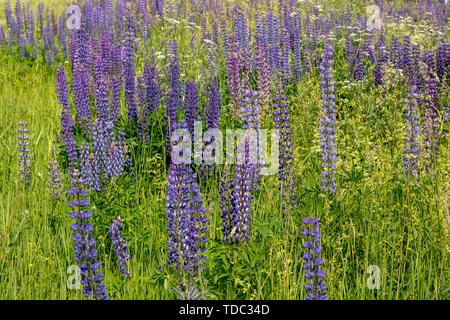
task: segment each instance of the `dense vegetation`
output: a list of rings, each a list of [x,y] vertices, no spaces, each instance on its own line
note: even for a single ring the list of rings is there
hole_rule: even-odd
[[[0,299],[81,299],[87,296],[114,299],[164,299],[187,298],[226,299],[448,299],[450,294],[449,267],[449,112],[450,46],[448,40],[448,6],[439,1],[244,1],[156,0],[78,1],[81,14],[80,29],[71,29],[66,1],[16,3],[0,0],[5,9],[0,15],[0,245]],[[193,121],[201,121],[202,129],[280,129],[280,166],[275,175],[258,175],[259,164],[248,163],[248,139],[235,148],[244,159],[243,164],[174,164],[171,153],[171,129],[184,128],[192,133]],[[72,265],[82,266],[81,290],[71,289]]]

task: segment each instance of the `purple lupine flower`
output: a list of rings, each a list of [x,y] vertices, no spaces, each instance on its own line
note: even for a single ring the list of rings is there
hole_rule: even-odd
[[[48,177],[49,191],[52,198],[52,199],[56,200],[60,198],[61,192],[61,174],[56,160],[50,160],[48,164]]]
[[[390,48],[390,62],[397,68],[401,68],[401,57],[400,44],[398,38],[394,37],[393,37],[391,41]]]
[[[214,19],[213,21],[212,26],[212,40],[217,46],[219,43],[219,31],[217,23]]]
[[[282,77],[285,82],[288,82],[290,78],[291,74],[290,73],[290,51],[291,51],[289,35],[289,34],[287,30],[288,29],[282,28],[281,33],[282,35],[283,53],[281,60],[281,63]]]
[[[243,49],[247,49],[248,47],[248,37],[246,19],[244,14],[240,13],[239,12],[236,16],[234,23],[234,33],[236,36],[239,43],[240,48]]]
[[[354,55],[355,52],[353,48],[352,39],[347,39],[345,43],[345,55],[347,59],[349,62],[350,66],[352,66],[352,62]]]
[[[427,65],[428,69],[434,71],[432,72],[436,72],[436,68],[435,57],[432,51],[430,50],[426,50],[428,51],[425,51],[422,58],[423,62]]]
[[[411,50],[410,39],[408,35],[405,35],[403,44],[402,49],[402,55],[401,57],[402,61],[402,65],[405,71],[405,75],[413,86],[415,83],[413,64],[413,62],[411,56]]]
[[[16,29],[16,33],[17,39],[19,39],[22,33],[23,29],[23,19],[22,15],[21,4],[20,0],[17,0],[15,6],[15,11],[16,19],[15,17]]]
[[[360,49],[358,49],[355,55],[354,68],[354,79],[357,81],[362,81],[364,78],[364,70],[363,51]]]
[[[294,76],[297,81],[300,81],[302,74],[303,70],[302,69],[302,63],[301,42],[301,31],[299,30],[294,30],[293,39],[294,60]]]
[[[245,242],[248,238],[249,234],[249,229],[251,214],[251,205],[252,175],[253,171],[250,164],[250,139],[246,137],[238,145],[236,158],[237,158],[235,169],[235,175],[233,183],[232,202],[233,212],[231,221],[232,227],[228,238],[224,238],[224,241],[229,241],[230,243],[237,244],[241,242]]]
[[[332,72],[334,49],[331,45],[327,45],[324,50],[320,67],[321,86],[322,96],[322,109],[319,128],[320,134],[320,141],[322,157],[321,186],[322,192],[334,193],[336,189],[335,178],[335,169],[337,157],[335,138],[335,128],[336,114],[335,105],[334,84]]]
[[[27,43],[25,37],[22,35],[20,35],[19,40],[19,50],[20,56],[21,58],[25,58],[29,57],[29,54],[26,48],[25,47]]]
[[[109,103],[110,109],[108,113],[111,117],[107,120],[114,124],[119,120],[120,116],[120,87],[118,79],[115,77],[113,77],[110,82],[109,95]]]
[[[84,14],[86,21],[86,28],[87,32],[91,34],[95,33],[94,24],[94,15],[93,0],[86,0],[84,6]]]
[[[57,80],[58,102],[62,105],[61,120],[63,133],[63,137],[66,151],[69,163],[69,171],[72,172],[77,167],[78,163],[78,155],[74,138],[73,131],[73,122],[71,117],[69,104],[68,97],[68,92],[67,81],[65,73],[64,68],[60,65],[57,72]]]
[[[104,7],[105,13],[105,22],[106,30],[111,33],[114,27],[114,9],[112,0],[106,0],[105,3]]]
[[[43,12],[44,14],[44,5],[42,2],[37,5],[37,12],[39,28],[39,37],[40,39],[44,39],[43,35],[44,21]]]
[[[293,210],[297,207],[296,203],[295,182],[295,171],[293,167],[293,148],[291,123],[286,96],[279,94],[273,98],[273,120],[275,124],[274,128],[279,130],[279,174],[278,178],[280,183],[279,188],[281,195],[283,207],[284,211],[288,209]]]
[[[261,127],[260,122],[260,118],[261,116],[260,111],[259,92],[247,89],[242,100],[241,114],[240,119],[243,123],[242,128],[245,129],[250,129],[254,130],[248,134],[252,137],[256,143],[256,150],[252,152],[251,156],[252,158],[252,162],[250,166],[253,172],[252,175],[252,180],[254,188],[257,188],[259,177],[259,167],[262,156],[261,144],[260,139],[260,131]]]
[[[364,56],[368,57],[370,59],[371,63],[374,63],[374,53],[372,47],[372,33],[365,39],[363,49]]]
[[[123,48],[123,64],[125,80],[125,94],[127,103],[128,111],[128,120],[130,123],[137,120],[137,109],[135,101],[135,52],[134,54],[135,46],[134,42],[135,40],[135,28],[133,16],[130,11],[127,15],[125,29],[125,38]]]
[[[18,141],[19,149],[18,147],[19,155],[19,178],[21,183],[28,185],[31,183],[31,176],[30,163],[31,165],[30,157],[28,129],[28,122],[19,122],[18,135]]]
[[[11,23],[12,23],[10,28],[8,31],[8,44],[10,55],[14,54],[13,53],[13,49],[12,48],[15,42],[17,42],[16,37],[17,39],[16,32],[16,25],[14,17],[12,15],[11,20],[12,18]]]
[[[100,182],[98,178],[98,167],[95,161],[94,155],[91,151],[90,145],[86,142],[82,142],[80,148],[80,161],[79,159],[80,167],[80,172],[81,178],[88,189],[92,190],[96,190],[100,189]]]
[[[414,86],[408,94],[408,98],[404,99],[405,107],[405,120],[406,126],[405,143],[403,160],[404,172],[411,175],[416,176],[418,175],[418,170],[417,166],[419,158],[419,152],[420,148],[418,139],[420,134],[420,129],[418,121],[417,110],[417,96]]]
[[[67,57],[67,45],[66,34],[64,30],[66,24],[66,20],[65,19],[66,14],[64,11],[60,16],[58,22],[58,41],[62,51],[64,59],[65,58]]]
[[[0,46],[4,46],[7,42],[7,41],[3,25],[0,24]]]
[[[430,173],[430,169],[436,166],[438,157],[439,132],[438,125],[437,112],[436,107],[434,102],[435,100],[434,93],[436,90],[437,84],[433,74],[430,74],[427,80],[426,80],[424,96],[425,118],[424,134],[425,136],[424,140],[426,157],[425,159],[426,171]]]
[[[240,53],[240,75],[241,73],[240,80],[240,95],[239,100],[241,104],[240,107],[241,109],[243,106],[244,100],[247,98],[250,93],[251,86],[249,74],[250,74],[250,53],[246,50],[242,50]]]
[[[77,219],[72,223],[71,228],[75,233],[72,239],[74,241],[75,261],[80,264],[79,269],[81,276],[81,283],[84,287],[83,292],[87,298],[91,296],[95,299],[108,300],[106,293],[106,286],[102,283],[103,275],[99,270],[100,264],[97,260],[97,251],[94,247],[96,242],[92,234],[94,228],[88,219],[92,217],[92,213],[86,208],[91,204],[87,198],[87,190],[82,188],[83,182],[79,175],[79,173],[76,169],[73,174],[73,178],[74,186],[68,190],[68,195],[75,199],[70,201],[68,206],[73,210],[70,215],[70,219]]]
[[[7,1],[6,1],[4,5],[4,9],[6,21],[6,25],[7,27],[9,26],[10,28],[13,23],[12,21],[13,17],[12,15],[11,4],[9,0]]]
[[[152,56],[151,60],[147,60],[144,69],[144,75],[146,83],[147,94],[146,95],[147,111],[149,115],[153,114],[156,109],[160,106],[161,92],[160,83],[153,54],[152,52]]]
[[[93,151],[95,159],[95,165],[94,170],[96,181],[99,181],[99,183],[94,184],[93,189],[99,192],[103,190],[105,186],[106,180],[108,177],[107,173],[110,166],[108,154],[108,149],[111,141],[110,136],[111,128],[107,128],[112,124],[106,123],[100,120],[96,120],[93,125],[92,135],[93,147]]]
[[[109,166],[107,175],[111,178],[116,178],[122,175],[129,159],[127,156],[127,148],[125,140],[125,132],[119,131],[113,138],[113,140],[110,145],[108,151],[108,160]]]
[[[131,277],[128,268],[127,261],[131,258],[128,252],[128,247],[125,241],[121,235],[119,228],[123,226],[123,221],[120,216],[115,219],[110,227],[109,232],[111,236],[112,243],[114,250],[115,254],[117,255],[119,268],[120,268],[123,277]]]
[[[166,104],[166,143],[167,151],[170,152],[171,130],[177,122],[177,116],[178,110],[182,108],[182,91],[181,87],[180,74],[178,54],[178,45],[176,41],[171,41],[173,42],[169,42],[169,53],[171,57],[170,59],[169,74],[169,91],[167,95]]]
[[[206,212],[202,204],[202,198],[199,193],[198,186],[195,181],[196,177],[191,168],[183,164],[177,165],[171,163],[168,179],[166,203],[166,212],[168,223],[169,238],[167,242],[168,246],[168,264],[174,267],[178,271],[184,271],[195,277],[201,269],[205,269],[202,265],[202,260],[206,260],[204,253],[206,249],[205,242],[207,242],[206,233],[208,233]]]
[[[164,0],[155,0],[155,4],[157,13],[160,17],[161,18],[165,17],[164,16]]]
[[[313,63],[312,63],[314,51],[307,47],[305,47],[303,56],[304,60],[303,66],[304,66],[305,73],[311,73],[313,69]]]
[[[91,116],[90,111],[90,103],[88,85],[88,75],[84,66],[82,65],[73,66],[74,70],[73,75],[72,88],[78,121],[83,132],[86,136],[90,130],[90,120]]]
[[[268,113],[269,109],[270,89],[270,79],[269,70],[264,51],[262,45],[258,45],[257,50],[257,61],[256,65],[257,73],[257,82],[258,90],[260,94],[259,100],[261,101],[261,109]]]
[[[185,102],[186,118],[188,129],[192,138],[194,131],[194,123],[198,118],[199,107],[198,102],[198,85],[194,82],[187,82],[185,90]]]
[[[227,27],[226,22],[227,21],[221,20],[221,25],[220,32],[222,49],[224,53],[224,57],[227,58],[228,56],[229,43]]]
[[[301,234],[306,237],[303,247],[306,251],[302,258],[306,261],[302,268],[306,271],[305,276],[308,282],[305,287],[308,293],[305,298],[308,300],[327,300],[327,296],[325,292],[327,288],[323,281],[326,275],[321,266],[323,265],[323,259],[320,255],[323,249],[320,243],[321,233],[320,235],[319,229],[320,223],[318,218],[304,218],[303,223],[306,227]]]
[[[228,85],[231,98],[231,102],[233,106],[231,111],[234,116],[238,115],[241,103],[240,100],[241,93],[240,82],[240,57],[240,51],[236,39],[234,35],[230,37],[230,41],[228,44]]]
[[[209,85],[208,98],[207,109],[206,107],[207,115],[207,129],[219,129],[219,120],[221,112],[221,97],[218,84],[216,81],[212,80]],[[207,150],[206,154],[212,155],[215,143],[215,137],[211,136],[209,140],[203,140],[205,150]],[[208,164],[209,170],[214,170],[214,159],[210,158],[204,158],[203,160]],[[205,173],[204,169],[205,169],[202,165],[202,174]]]
[[[384,47],[382,43],[383,42],[378,42],[375,46],[375,54],[374,52],[376,66],[374,70],[373,71],[374,78],[375,80],[375,84],[378,86],[383,84],[383,65],[388,62],[384,60]]]
[[[115,21],[116,31],[119,37],[120,39],[122,34],[122,33],[124,30],[123,24],[125,15],[125,9],[126,9],[123,1],[121,0],[117,1],[116,0],[115,12],[116,10]]]
[[[106,123],[111,117],[110,113],[109,115],[110,110],[108,94],[107,85],[105,79],[103,62],[101,58],[96,58],[94,65],[94,74],[95,82],[94,87],[95,87],[93,96],[95,100],[95,115],[97,119],[102,121]]]
[[[442,80],[448,68],[449,69],[450,68],[449,63],[450,61],[446,61],[446,44],[442,43],[441,43],[437,46],[436,51],[436,73],[440,80]],[[0,33],[1,35],[1,31],[0,29]]]

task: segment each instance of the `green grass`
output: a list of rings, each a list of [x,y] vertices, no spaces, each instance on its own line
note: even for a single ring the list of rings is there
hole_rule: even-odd
[[[450,155],[447,135],[442,135],[435,179],[424,175],[415,181],[402,175],[404,129],[402,110],[407,87],[400,85],[382,93],[370,82],[351,86],[343,81],[348,77],[341,52],[337,52],[335,73],[337,98],[337,137],[339,160],[337,168],[338,192],[330,203],[321,198],[319,185],[320,161],[319,138],[317,128],[320,109],[320,89],[317,74],[304,79],[299,86],[290,88],[289,101],[293,123],[294,151],[299,208],[286,218],[281,211],[276,176],[264,178],[252,204],[252,217],[249,241],[238,247],[224,245],[221,240],[219,195],[220,173],[216,171],[207,181],[201,181],[200,187],[210,220],[209,258],[204,276],[207,281],[206,287],[209,299],[301,299],[305,296],[302,239],[302,217],[320,217],[328,296],[332,299],[446,299],[450,298],[448,213]],[[4,48],[0,53],[0,214],[0,299],[82,299],[81,290],[70,290],[66,287],[68,266],[75,264],[66,195],[58,201],[52,201],[47,191],[47,162],[52,159],[60,126],[60,108],[56,95],[56,65],[47,68],[43,59],[25,60],[11,57]],[[152,141],[146,148],[130,140],[136,171],[136,182],[129,177],[117,180],[104,196],[90,194],[98,252],[110,299],[175,299],[170,289],[174,282],[173,274],[158,271],[158,267],[166,264],[166,247],[165,188],[167,173],[162,149],[163,117],[162,110],[152,117]],[[118,214],[125,220],[123,234],[130,248],[130,279],[121,279],[106,229]],[[32,159],[32,184],[26,188],[18,182],[17,130],[19,121],[29,122]],[[380,289],[369,289],[367,268],[374,264],[380,268]],[[186,29],[177,33],[183,58],[190,57],[190,45]],[[204,61],[181,60],[187,71],[186,77],[193,79]],[[164,42],[165,37],[156,31],[151,43],[155,47]]]

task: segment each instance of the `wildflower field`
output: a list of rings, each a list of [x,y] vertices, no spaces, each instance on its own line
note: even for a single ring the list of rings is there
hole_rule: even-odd
[[[0,1],[0,299],[102,299],[313,300],[338,299],[398,300],[413,299],[445,300],[450,298],[449,230],[450,212],[449,86],[450,82],[449,4],[444,1],[368,0],[51,0]]]

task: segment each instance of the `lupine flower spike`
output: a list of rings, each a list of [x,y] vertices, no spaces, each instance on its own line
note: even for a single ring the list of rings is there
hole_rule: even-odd
[[[128,247],[125,241],[121,235],[119,228],[123,226],[123,221],[119,215],[113,222],[110,228],[109,233],[110,233],[113,246],[115,254],[117,255],[118,263],[120,269],[123,277],[131,277],[128,267],[127,262],[130,258],[128,251]]]
[[[19,122],[18,137],[19,143],[18,141],[19,146],[18,151],[19,149],[19,172],[20,182],[24,184],[29,185],[31,182],[30,158],[29,141],[27,122]]]
[[[307,239],[303,242],[303,247],[306,251],[302,258],[306,261],[302,268],[307,271],[306,272],[305,276],[308,281],[305,287],[308,292],[306,296],[306,300],[327,300],[327,296],[325,292],[327,288],[323,281],[325,277],[325,273],[322,268],[323,262],[324,262],[320,255],[323,248],[320,244],[321,235],[319,229],[320,224],[318,218],[304,218],[303,221],[305,228],[301,234]]]
[[[75,261],[80,264],[79,268],[81,276],[81,283],[84,287],[83,292],[87,298],[91,296],[95,299],[108,300],[106,293],[106,286],[102,283],[103,275],[99,270],[100,264],[97,260],[97,251],[94,247],[96,242],[92,234],[94,228],[88,219],[92,217],[92,213],[86,208],[91,204],[87,198],[87,190],[83,188],[83,182],[80,176],[79,171],[75,169],[72,176],[73,185],[68,191],[68,195],[75,199],[70,201],[68,206],[73,210],[70,215],[70,219],[76,219],[71,228],[75,233],[72,239],[74,241]]]

